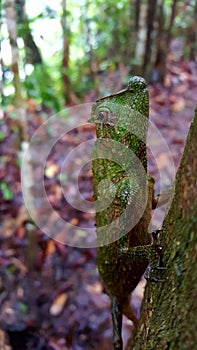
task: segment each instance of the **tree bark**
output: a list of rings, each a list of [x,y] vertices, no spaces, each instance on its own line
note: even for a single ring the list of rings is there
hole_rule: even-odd
[[[167,269],[164,274],[166,278],[166,282],[162,283],[154,283],[148,282],[146,288],[142,307],[139,327],[136,335],[134,348],[129,341],[127,349],[141,350],[164,349],[172,350],[176,349],[185,350],[196,348],[197,340],[197,304],[196,300],[197,294],[197,217],[197,187],[196,182],[197,164],[197,160],[196,156],[197,152],[197,110],[196,108],[195,116],[189,131],[181,163],[176,176],[175,187],[175,192],[170,209],[164,221],[160,237],[163,248],[163,261]]]

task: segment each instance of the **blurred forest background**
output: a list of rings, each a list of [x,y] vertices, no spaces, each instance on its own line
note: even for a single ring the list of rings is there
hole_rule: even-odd
[[[21,188],[21,177],[20,173],[23,154],[33,134],[52,114],[60,111],[64,108],[95,101],[99,97],[116,92],[126,85],[131,74],[138,74],[144,76],[149,84],[151,120],[161,132],[169,147],[176,169],[178,168],[186,137],[192,118],[197,99],[197,0],[180,1],[176,0],[97,0],[93,1],[61,0],[0,0],[0,7],[0,180],[0,208],[1,214],[0,237],[0,349],[70,350],[111,349],[111,321],[108,298],[104,292],[96,268],[96,252],[95,248],[81,249],[65,246],[49,238],[33,223],[25,208]],[[67,150],[94,136],[94,127],[73,131],[52,149],[46,162],[44,182],[49,201],[57,213],[74,225],[85,226],[89,223],[94,226],[94,217],[70,208],[62,193],[59,173]],[[86,167],[81,176],[81,187],[84,197],[88,200],[92,201],[91,167]],[[167,155],[162,153],[158,142],[158,153],[157,164],[150,157],[149,164],[149,172],[157,179],[158,169],[165,167]],[[28,195],[33,204],[33,191],[37,174],[32,174],[31,158],[27,166],[27,179]],[[135,294],[133,300],[135,311],[139,314],[144,281]],[[132,328],[130,323],[124,318],[124,343],[130,334]],[[172,176],[170,168],[166,172],[166,177]],[[48,130],[48,136],[53,136],[53,130]]]
[[[41,103],[46,106],[57,110],[72,103],[83,101],[84,96],[92,89],[99,89],[99,81],[106,75],[127,67],[130,73],[141,74],[150,81],[164,81],[167,68],[167,54],[176,53],[175,59],[183,59],[194,60],[197,41],[196,35],[197,11],[197,2],[193,0],[188,1],[164,0],[139,1],[133,0],[109,1],[105,2],[101,0],[91,1],[43,1],[35,2],[26,0],[6,1],[1,0],[1,29],[0,36],[1,58],[1,102],[4,107],[15,100],[26,99],[34,99],[37,105]],[[126,82],[123,76],[122,83]]]

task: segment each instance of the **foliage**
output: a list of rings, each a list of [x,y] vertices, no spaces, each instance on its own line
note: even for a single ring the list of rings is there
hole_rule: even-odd
[[[131,64],[138,65],[139,61],[132,53],[131,47],[136,44],[133,33],[132,20],[137,21],[135,11],[136,2],[125,0],[111,0],[107,1],[99,0],[94,1],[86,0],[81,3],[76,0],[69,1],[65,13],[59,0],[44,7],[37,0],[33,6],[31,1],[26,0],[26,6],[25,21],[18,21],[17,26],[20,57],[20,75],[27,97],[35,98],[36,102],[56,110],[60,109],[63,105],[62,58],[63,50],[62,29],[60,25],[62,13],[64,14],[68,31],[69,53],[69,62],[66,73],[69,77],[71,91],[80,99],[90,90],[96,86],[96,75],[107,70],[111,72],[117,70],[120,62],[131,70]],[[5,0],[1,4],[1,36],[0,41],[2,57],[1,62],[3,93],[9,103],[14,94],[13,85],[13,75],[11,71],[10,62],[9,44],[4,15]],[[179,37],[187,47],[183,54],[189,54],[189,48],[186,43],[190,31],[195,19],[196,0],[185,3],[177,2],[176,14],[172,30],[173,37]],[[34,49],[41,53],[42,64],[30,63],[33,65],[31,74],[27,74],[27,47],[24,47],[24,34],[28,28],[30,45],[34,42]],[[171,9],[173,0],[163,0],[163,13],[164,31],[170,22]],[[14,1],[19,6],[20,0]],[[159,1],[154,3],[159,7]],[[149,2],[143,1],[148,6]],[[192,48],[195,45],[191,43]]]
[[[60,109],[60,106],[61,96],[58,97],[58,84],[56,84],[51,73],[50,75],[50,68],[45,65],[38,65],[34,67],[33,72],[29,75],[27,75],[25,80],[24,81],[24,86],[26,90],[27,97],[35,99],[38,103],[42,104],[47,107],[51,109],[58,110]]]

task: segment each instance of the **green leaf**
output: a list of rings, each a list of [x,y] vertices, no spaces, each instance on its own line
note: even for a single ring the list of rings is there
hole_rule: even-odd
[[[0,185],[0,189],[2,192],[4,201],[5,200],[11,200],[13,198],[13,194],[11,190],[8,186],[6,182],[4,180]]]
[[[4,138],[4,135],[2,131],[0,131],[0,140],[1,142]]]
[[[24,303],[20,302],[19,304],[18,302],[18,307],[20,311],[24,314],[27,314],[28,309],[26,305]]]

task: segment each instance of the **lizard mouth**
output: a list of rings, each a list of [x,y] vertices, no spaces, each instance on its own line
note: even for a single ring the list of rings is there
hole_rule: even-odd
[[[103,128],[109,128],[116,125],[115,124],[115,123],[107,121],[108,122],[104,122],[96,121],[95,124],[98,125],[99,125]]]

